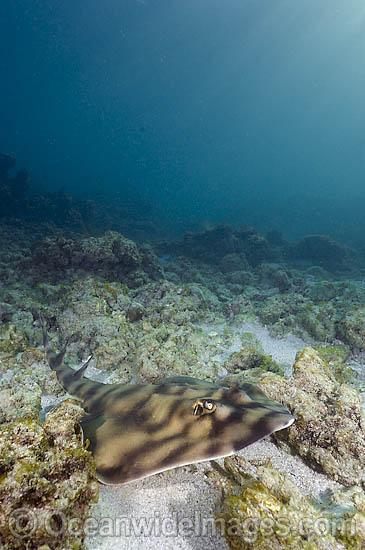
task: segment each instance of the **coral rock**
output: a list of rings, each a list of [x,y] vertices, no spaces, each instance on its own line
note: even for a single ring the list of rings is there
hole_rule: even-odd
[[[361,350],[365,350],[365,306],[361,306],[347,312],[342,320],[338,323],[337,330],[339,336],[348,344],[353,348]]]
[[[337,382],[329,367],[313,348],[304,348],[297,356],[292,377],[288,380],[271,373],[264,374],[260,380],[260,386],[270,398],[280,402],[289,408],[296,417],[296,422],[288,429],[275,436],[278,439],[285,438],[290,446],[304,458],[317,468],[322,470],[336,480],[346,485],[356,484],[365,487],[365,421],[360,393],[355,389]]]
[[[217,516],[217,528],[221,527],[227,541],[233,550],[304,550],[324,550],[343,549],[360,550],[364,548],[365,538],[365,495],[359,486],[345,491],[341,489],[327,496],[327,503],[315,502],[302,494],[296,486],[285,476],[277,471],[269,464],[258,467],[254,476],[249,473],[249,464],[241,457],[225,458],[224,465],[230,476],[239,487],[237,492],[231,485],[226,486],[222,513]]]
[[[83,524],[87,517],[91,503],[97,499],[98,491],[92,455],[82,447],[76,422],[84,412],[81,408],[71,402],[63,402],[58,409],[49,414],[44,427],[34,420],[25,420],[4,425],[0,430],[0,547],[5,550],[34,550],[48,547],[54,550],[81,549],[84,537]]]

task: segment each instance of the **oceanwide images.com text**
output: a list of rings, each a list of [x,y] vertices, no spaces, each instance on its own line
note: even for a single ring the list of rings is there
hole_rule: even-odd
[[[120,516],[112,518],[108,517],[90,518],[83,521],[76,518],[69,519],[61,512],[48,511],[36,512],[29,508],[20,508],[12,513],[8,519],[8,529],[14,536],[25,540],[31,537],[40,529],[47,535],[51,537],[60,537],[66,533],[83,536],[122,537],[181,537],[232,536],[236,535],[248,542],[253,542],[260,537],[269,538],[273,536],[283,539],[294,536],[301,537],[322,537],[330,535],[334,536],[340,534],[348,536],[356,536],[360,528],[353,519],[344,520],[330,518],[323,516],[303,518],[296,520],[287,516],[273,518],[269,517],[260,517],[232,518],[228,520],[218,517],[206,517],[198,510],[188,517],[181,515],[176,511],[164,517],[158,512],[148,517],[132,517]]]

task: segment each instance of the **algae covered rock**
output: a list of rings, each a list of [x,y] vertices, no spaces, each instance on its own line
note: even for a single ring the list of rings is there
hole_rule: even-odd
[[[246,287],[244,292],[254,307],[254,312],[263,324],[267,325],[272,335],[283,335],[289,331],[307,340],[315,339],[324,342],[334,342],[339,339],[354,349],[363,349],[365,338],[365,311],[364,307],[365,291],[361,284],[350,280],[334,281],[306,279],[299,272],[286,270],[290,275],[291,288],[283,292],[274,294],[257,290],[257,284],[253,288]],[[271,266],[264,265],[259,270],[262,284],[274,284],[274,278],[268,279],[269,271],[280,273]]]
[[[240,254],[236,253],[237,254],[227,254],[220,260],[219,265],[220,270],[225,273],[238,271],[245,270],[249,269],[249,265],[246,258],[245,254],[241,252]]]
[[[194,375],[202,377],[201,367],[204,366],[204,375],[209,371],[211,376],[215,377],[216,371],[202,355],[208,347],[208,339],[193,324],[196,320],[207,317],[206,308],[215,308],[219,305],[213,294],[201,285],[189,285],[179,286],[166,282],[152,282],[140,288],[129,291],[123,284],[102,282],[88,276],[86,279],[73,282],[64,298],[65,306],[56,319],[48,314],[44,315],[52,342],[55,327],[59,332],[52,347],[60,349],[66,340],[70,343],[65,361],[74,364],[92,351],[96,367],[103,371],[108,371],[117,376],[118,382],[128,383],[133,376],[142,381],[152,382],[172,374]]]
[[[58,326],[58,337],[53,344],[55,348],[62,346],[66,339],[70,344],[66,360],[70,360],[71,364],[84,359],[85,354],[93,353],[97,365],[102,371],[111,368],[120,370],[121,381],[128,382],[129,377],[125,370],[129,368],[128,361],[128,355],[134,344],[133,334],[125,314],[131,302],[126,293],[125,285],[118,283],[101,282],[89,276],[84,280],[77,280],[70,286],[65,298],[65,308],[57,317],[56,321],[51,317],[45,316],[47,327],[54,329],[55,321]],[[53,335],[50,329],[49,331],[51,340]]]
[[[82,447],[80,430],[77,423],[84,413],[83,409],[70,400],[61,404],[58,408],[50,413],[44,426],[32,419],[6,424],[0,428],[0,547],[5,550],[33,550],[44,547],[54,550],[81,549],[84,537],[83,527],[91,504],[99,496],[92,455]]]
[[[279,288],[278,289],[281,294],[288,291],[292,288],[292,284],[289,270],[282,269],[282,268],[276,265],[269,265],[267,264],[262,266],[257,271],[260,277],[260,282],[266,286]]]
[[[317,340],[324,341],[334,341],[336,334],[336,327],[335,323],[336,319],[336,309],[331,302],[319,305],[317,305],[310,303],[296,315],[296,320],[298,323],[309,335]]]
[[[338,296],[342,296],[347,287],[343,284],[339,284],[333,281],[324,280],[322,279],[314,284],[308,288],[306,295],[315,303],[326,302],[334,299]]]
[[[326,361],[332,365],[341,365],[346,362],[350,355],[349,350],[343,345],[338,344],[336,345],[323,345],[317,344],[311,347],[319,354],[320,358],[324,361]]]
[[[242,337],[243,348],[236,352],[235,351],[223,365],[232,374],[224,378],[223,383],[229,385],[239,385],[245,382],[256,382],[264,372],[273,372],[279,374],[284,374],[284,368],[272,359],[270,355],[265,354],[259,341],[251,333],[245,333]]]
[[[124,273],[137,268],[141,265],[142,259],[136,244],[132,241],[115,232],[108,232],[102,237],[89,237],[78,240],[54,237],[45,239],[38,243],[32,254],[32,259],[33,263],[37,263],[49,271],[59,271],[70,269],[80,269],[98,273],[110,273],[114,270],[116,275],[119,271]]]
[[[37,384],[33,383],[24,387],[24,386],[16,384],[15,386],[11,385],[8,387],[0,388],[0,424],[7,422],[12,422],[22,417],[29,416],[29,417],[36,418],[41,408],[41,389]]]
[[[338,335],[348,344],[353,348],[356,348],[362,351],[365,350],[365,307],[364,305],[348,311],[338,324],[337,331],[338,329]]]
[[[49,367],[45,360],[45,356],[44,351],[37,348],[28,347],[19,357],[5,360],[0,357],[0,424],[6,422],[12,422],[26,417],[37,418],[41,407],[41,401],[42,395],[62,395],[63,391],[54,372]]]
[[[306,460],[316,467],[347,486],[355,484],[365,487],[365,421],[362,406],[362,397],[357,390],[347,385],[337,382],[330,366],[323,361],[315,350],[308,347],[298,353],[291,378],[287,380],[274,374],[268,373],[263,375],[260,381],[260,386],[271,399],[278,401],[290,409],[296,420],[289,429],[274,435],[278,439],[285,437],[288,444]]]
[[[291,250],[293,257],[307,260],[324,267],[328,269],[334,269],[342,267],[344,260],[349,256],[349,250],[345,247],[331,238],[327,235],[317,234],[319,235],[308,235],[299,240]]]
[[[364,494],[360,487],[355,487],[349,492],[339,491],[335,494],[328,495],[326,503],[316,502],[303,495],[292,481],[268,464],[258,467],[253,477],[249,472],[251,466],[241,457],[225,458],[225,468],[234,484],[230,483],[225,485],[222,511],[217,517],[217,527],[220,528],[231,548],[235,550],[304,550],[327,550],[342,549],[361,550],[365,542]]]
[[[338,382],[343,383],[343,382],[350,383],[355,381],[356,377],[356,372],[345,364],[350,355],[349,350],[343,345],[322,345],[318,344],[313,346],[323,361],[328,364],[334,377],[335,377]]]
[[[136,343],[135,356],[135,369],[138,373],[139,378],[145,382],[155,383],[160,379],[172,374],[214,378],[216,372],[213,365],[208,361],[203,364],[201,358],[202,350],[207,351],[207,338],[202,334],[195,334],[189,323],[182,327],[171,325],[162,325],[155,327],[149,322],[145,321],[143,325],[143,332]]]
[[[214,264],[218,264],[226,257],[228,261],[223,261],[222,266],[224,271],[234,269],[232,262],[237,265],[237,261],[241,265],[240,269],[247,265],[247,261],[252,266],[258,265],[270,257],[270,248],[267,240],[252,227],[246,226],[239,229],[234,229],[230,226],[225,224],[221,224],[201,232],[195,233],[190,232],[186,233],[182,242],[167,244],[164,248],[164,252],[172,253],[200,260],[207,263]],[[239,255],[240,259],[234,259],[234,255]]]
[[[125,281],[132,286],[137,286],[150,278],[158,279],[163,277],[163,272],[153,251],[147,247],[139,247],[131,240],[116,232],[108,231],[101,237],[90,237],[78,239],[59,237],[52,237],[41,240],[35,247],[29,258],[22,263],[20,267],[24,269],[37,281],[45,281],[58,282],[63,279],[72,278],[86,273],[93,274],[111,281]]]
[[[1,327],[0,332],[0,352],[8,354],[15,354],[22,351],[27,347],[28,343],[26,337],[22,331],[18,330],[16,326],[11,324],[6,324]]]

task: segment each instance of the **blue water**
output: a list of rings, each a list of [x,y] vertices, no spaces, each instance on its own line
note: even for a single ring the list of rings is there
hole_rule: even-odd
[[[310,233],[327,233],[344,242],[363,243],[365,212],[365,3],[361,0],[80,0],[2,0],[0,6],[1,85],[0,90],[0,151],[15,153],[18,167],[27,167],[33,186],[44,191],[64,188],[75,197],[86,197],[102,191],[149,204],[154,222],[173,230],[195,229],[220,222],[250,223],[263,232],[274,228],[293,238]]]

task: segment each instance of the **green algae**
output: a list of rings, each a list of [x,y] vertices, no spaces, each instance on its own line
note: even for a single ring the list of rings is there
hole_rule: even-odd
[[[249,464],[241,457],[225,458],[224,465],[231,481],[225,480],[221,482],[224,494],[222,512],[217,515],[217,527],[221,529],[232,550],[302,550],[324,550],[335,548],[341,543],[347,550],[361,550],[365,542],[364,492],[358,487],[354,487],[351,492],[340,490],[329,495],[326,503],[304,496],[288,478],[273,468],[270,463],[259,467],[254,475],[248,474]],[[342,508],[337,504],[342,500]]]
[[[36,418],[38,415],[41,408],[41,390],[39,386],[34,383],[28,386],[19,385],[13,382],[11,386],[0,388],[0,424],[14,421],[22,417]]]
[[[322,303],[318,305],[310,303],[301,311],[297,314],[296,319],[300,326],[311,336],[317,340],[324,341],[332,341],[335,337],[336,333],[335,326],[335,318],[336,310],[334,306],[330,303]]]
[[[355,381],[356,377],[356,373],[348,366],[345,363],[349,356],[349,350],[343,345],[323,345],[317,344],[312,346],[316,351],[324,362],[328,365],[337,381],[341,383],[351,383]]]
[[[338,335],[352,348],[363,350],[365,349],[365,305],[360,305],[347,311],[339,322],[337,327]]]
[[[329,363],[334,364],[343,364],[349,357],[349,350],[343,345],[323,345],[317,344],[312,346],[317,352],[321,358]]]
[[[320,337],[324,342],[340,336],[356,349],[361,335],[361,319],[356,308],[357,295],[347,292],[345,283],[341,289],[327,282],[318,285],[310,295],[299,276],[289,277],[293,290],[280,294],[271,295],[266,286],[261,292],[256,286],[259,279],[258,272],[241,272],[243,284],[227,284],[233,272],[224,277],[203,267],[187,266],[184,260],[173,282],[151,282],[143,272],[134,269],[132,285],[129,278],[117,283],[80,275],[61,286],[42,283],[35,293],[30,287],[21,285],[13,293],[15,304],[11,309],[19,309],[23,314],[11,322],[20,334],[33,335],[33,342],[41,341],[40,331],[29,312],[38,310],[41,303],[55,342],[62,344],[69,338],[72,361],[82,359],[92,350],[98,367],[114,373],[124,382],[133,380],[156,381],[169,374],[185,374],[214,380],[219,368],[212,359],[223,344],[228,344],[233,333],[226,327],[221,334],[217,328],[211,336],[201,333],[195,322],[216,322],[223,310],[232,323],[247,318],[254,319],[254,313],[262,312],[261,319],[268,323],[272,333],[283,334],[289,330],[304,336]],[[346,373],[337,373],[337,369],[343,369],[343,365],[323,345],[322,368],[317,374],[309,369],[309,375],[298,388],[294,383],[292,396],[286,386],[282,396],[292,404],[297,416],[298,430],[290,439],[291,448],[301,454],[316,468],[326,468],[331,476],[351,483],[360,473],[354,466],[353,457],[359,449],[359,429],[355,430],[354,425],[360,426],[357,396],[337,382],[348,381]],[[28,343],[20,359],[7,361],[7,368],[17,367],[15,382],[19,392],[24,391],[32,379],[39,387],[30,386],[29,395],[35,389],[37,400],[34,411],[39,407],[39,388],[45,393],[57,394],[62,392],[41,356],[43,351],[29,348]],[[281,374],[272,360],[257,349],[252,349],[246,362],[244,352],[240,360],[242,365],[252,365],[245,369],[239,368],[228,377],[235,383],[239,380],[255,381],[273,369],[275,374]],[[252,285],[252,300],[242,291],[248,280]],[[16,406],[22,416],[34,407],[30,403],[23,408]],[[328,451],[334,440],[339,452],[333,456]],[[250,337],[243,337],[242,347],[249,347]],[[68,455],[70,462],[81,457]],[[329,434],[324,434],[329,418]],[[49,436],[50,446],[54,445],[53,436]],[[267,385],[274,380],[269,373]],[[25,467],[23,480],[28,480]],[[61,466],[55,475],[62,475]],[[304,311],[303,319],[296,315]],[[335,438],[336,422],[339,429]],[[353,433],[355,442],[350,442]]]
[[[308,347],[298,353],[293,369],[293,374],[288,380],[272,373],[264,373],[259,382],[262,389],[271,399],[279,401],[293,413],[297,420],[290,428],[277,433],[274,437],[278,440],[284,439],[289,446],[315,468],[327,473],[331,478],[348,486],[353,485],[365,486],[365,419],[361,394],[354,388],[346,384],[338,382],[330,365],[323,361],[315,350]]]
[[[0,352],[8,354],[15,354],[25,350],[28,345],[27,339],[24,333],[18,329],[15,325],[11,324],[6,324],[0,327]]]
[[[351,349],[363,349],[365,337],[365,320],[364,309],[365,291],[361,285],[353,281],[336,281],[318,280],[313,285],[292,276],[293,288],[284,293],[265,296],[264,291],[259,291],[253,287],[251,292],[257,296],[257,301],[251,299],[250,294],[246,294],[252,303],[254,312],[263,323],[268,326],[271,334],[278,336],[283,335],[290,331],[306,339],[311,338],[324,342],[331,342],[339,338],[349,345]]]
[[[98,488],[95,476],[94,462],[90,453],[83,448],[77,422],[85,412],[74,402],[69,399],[48,415],[44,426],[35,420],[30,418],[7,424],[0,428],[0,546],[6,550],[34,550],[47,545],[54,550],[63,550],[67,548],[81,549],[84,537],[82,526],[88,516],[90,505],[98,498]],[[66,527],[74,522],[81,528],[76,531]],[[23,514],[23,520],[20,524],[16,520],[18,513]],[[58,521],[61,521],[58,530],[54,531]]]
[[[242,349],[236,352],[232,353],[228,360],[224,363],[224,367],[232,374],[225,377],[224,382],[230,385],[240,384],[244,382],[254,382],[258,380],[264,372],[272,372],[283,375],[284,373],[284,367],[273,360],[271,355],[265,354],[260,343],[252,333],[246,333],[241,334]]]

